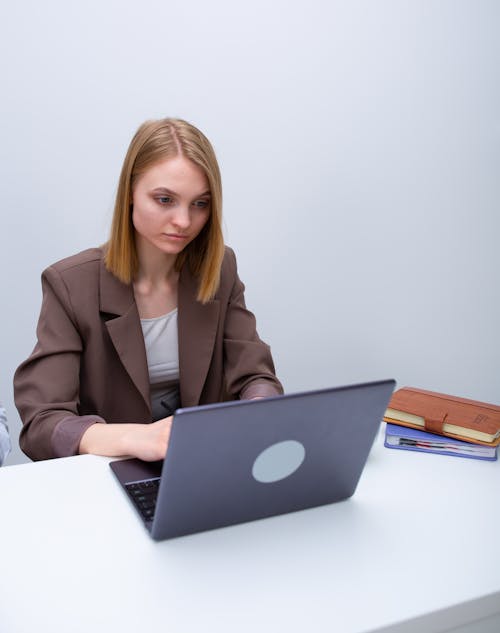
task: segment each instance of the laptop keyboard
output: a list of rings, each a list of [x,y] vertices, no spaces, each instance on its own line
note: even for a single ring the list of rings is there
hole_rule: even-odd
[[[154,516],[160,481],[160,478],[153,478],[155,479],[146,480],[138,482],[134,482],[125,484],[125,487],[130,497],[140,513],[144,520],[148,522],[152,521]]]

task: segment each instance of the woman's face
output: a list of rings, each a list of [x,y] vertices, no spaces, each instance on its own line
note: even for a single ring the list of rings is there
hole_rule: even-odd
[[[209,218],[211,198],[208,180],[203,170],[190,160],[181,155],[158,162],[138,177],[132,192],[133,208],[132,219],[136,234],[136,239],[140,253],[142,248],[154,248],[166,254],[177,255],[200,233]]]

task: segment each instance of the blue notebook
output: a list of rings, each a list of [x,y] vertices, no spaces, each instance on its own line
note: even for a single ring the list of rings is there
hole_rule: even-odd
[[[497,447],[491,447],[462,441],[447,437],[434,434],[403,426],[387,423],[384,444],[387,448],[391,448],[441,454],[448,455],[493,461],[497,459]]]

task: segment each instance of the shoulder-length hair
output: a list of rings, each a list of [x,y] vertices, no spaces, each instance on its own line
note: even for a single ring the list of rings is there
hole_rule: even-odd
[[[207,178],[211,194],[210,214],[207,222],[197,237],[177,256],[174,268],[178,271],[186,264],[199,283],[197,299],[204,303],[214,297],[219,285],[220,273],[224,252],[224,242],[222,232],[222,194],[221,175],[213,147],[201,131],[184,120],[167,118],[166,119],[147,121],[140,126],[130,144],[122,168],[118,186],[109,240],[105,248],[105,262],[107,269],[124,283],[130,284],[137,273],[139,264],[135,238],[135,231],[132,221],[132,193],[134,184],[139,176],[152,166],[163,160],[180,155],[184,156],[202,169]]]

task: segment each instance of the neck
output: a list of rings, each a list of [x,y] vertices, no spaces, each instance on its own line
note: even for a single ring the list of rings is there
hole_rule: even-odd
[[[162,252],[144,240],[138,235],[136,238],[136,245],[139,263],[139,267],[135,282],[148,282],[153,285],[161,284],[177,275],[175,268],[176,255],[167,254]]]

